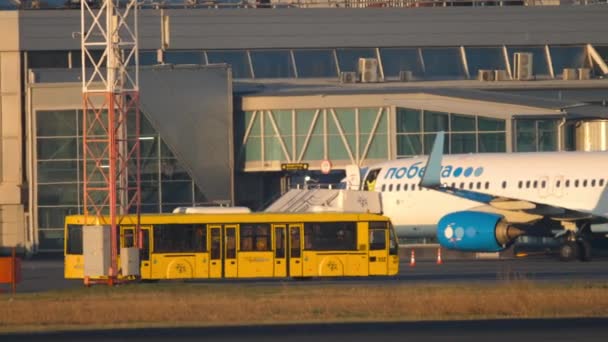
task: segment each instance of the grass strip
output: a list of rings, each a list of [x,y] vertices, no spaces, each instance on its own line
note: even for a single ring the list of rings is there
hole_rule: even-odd
[[[400,283],[386,283],[374,285],[306,283],[287,282],[282,284],[260,285],[254,283],[242,284],[210,283],[197,284],[187,283],[133,284],[110,288],[102,286],[70,290],[0,297],[0,331],[79,329],[130,327],[214,326],[219,325],[309,322],[402,321],[517,318],[598,317],[608,316],[608,283],[550,284],[518,280],[495,284],[476,285],[458,284],[427,285]]]

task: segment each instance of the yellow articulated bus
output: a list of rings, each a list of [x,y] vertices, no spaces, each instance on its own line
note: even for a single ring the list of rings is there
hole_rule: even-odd
[[[151,214],[141,215],[140,222],[142,245],[140,252],[140,272],[142,280],[179,279],[290,277],[294,278],[307,277],[376,276],[394,275],[398,273],[398,245],[392,225],[387,217],[371,214],[327,213],[246,213],[242,214]],[[66,216],[65,229],[65,278],[84,278],[83,234],[84,215]],[[126,216],[120,226],[120,247],[134,247],[135,216]],[[90,225],[94,224],[95,218],[89,216]]]

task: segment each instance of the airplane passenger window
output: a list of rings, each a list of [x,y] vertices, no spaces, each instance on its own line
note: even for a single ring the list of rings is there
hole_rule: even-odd
[[[383,193],[386,189],[386,184],[383,184],[381,190]]]
[[[570,180],[566,180],[565,185],[565,187],[569,187],[570,185]]]
[[[591,187],[595,187],[596,185],[596,181],[597,180],[593,179],[591,181]]]
[[[587,187],[587,180],[585,180],[587,179],[583,180],[583,187]]]
[[[469,185],[469,189],[473,189],[473,182],[470,182]]]
[[[397,184],[396,187],[396,191],[400,191],[401,184]]]
[[[403,188],[405,192],[406,191],[408,190],[408,184],[404,184]]]
[[[505,189],[507,185],[507,183],[508,182],[504,181],[502,183],[502,188]]]
[[[463,189],[464,189],[465,185],[464,186],[464,182],[461,182],[460,184],[460,188]]]
[[[524,182],[520,181],[518,183],[518,188],[522,188],[523,183]]]
[[[556,187],[558,187],[559,189],[561,181],[559,180],[557,180],[556,183]]]
[[[451,185],[452,188],[455,188],[456,187],[456,183],[453,182]]]
[[[604,186],[604,179],[600,179],[599,182],[599,186],[602,187]]]
[[[533,188],[537,188],[538,183],[539,182],[535,180],[534,182],[533,180]]]
[[[579,180],[577,180],[579,179],[575,180],[574,185],[574,187],[578,187],[579,185]]]
[[[526,188],[530,188],[530,183],[532,183],[528,180],[527,182],[526,180]]]
[[[541,187],[544,188],[546,187],[546,182],[544,179],[541,183]]]
[[[390,184],[388,188],[388,191],[392,191],[393,189],[393,184]]]
[[[489,189],[489,182],[486,182],[485,185],[485,189]]]
[[[477,189],[481,189],[481,182],[477,182],[477,186],[476,187]]]

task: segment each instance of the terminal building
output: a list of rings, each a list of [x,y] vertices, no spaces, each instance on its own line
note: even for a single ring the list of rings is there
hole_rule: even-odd
[[[245,205],[257,211],[308,176],[316,182],[339,182],[347,165],[365,166],[381,161],[428,153],[436,132],[447,131],[446,153],[555,151],[562,150],[605,150],[608,146],[608,37],[605,33],[606,4],[571,6],[485,6],[414,8],[175,8],[144,8],[139,12],[141,109],[144,120],[140,135],[142,166],[142,212],[170,212],[178,206]],[[75,9],[0,10],[0,117],[1,138],[0,183],[0,247],[17,247],[30,254],[63,251],[63,220],[65,215],[82,213],[82,101],[80,36],[80,11]],[[309,164],[306,171],[285,172],[283,164]],[[322,162],[330,161],[331,173],[320,172]]]

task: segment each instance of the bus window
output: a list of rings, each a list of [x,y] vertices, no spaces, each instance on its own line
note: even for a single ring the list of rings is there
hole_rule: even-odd
[[[254,227],[250,226],[241,225],[240,228],[240,244],[241,242],[240,250],[243,251],[252,251],[253,249],[253,228]]]
[[[145,261],[149,260],[149,229],[142,229],[142,247],[140,251],[140,260]]]
[[[385,250],[386,248],[386,229],[370,229],[369,234],[370,232],[370,250]]]
[[[211,231],[211,254],[210,259],[213,260],[221,259],[221,243],[220,228],[212,228]]]
[[[134,247],[134,228],[128,228],[130,229],[125,229],[123,233],[124,235],[123,240],[123,244],[125,244],[121,247]]]
[[[285,258],[284,234],[284,228],[280,227],[281,228],[275,228],[275,257],[278,258]]]
[[[270,225],[257,225],[254,238],[255,242],[256,251],[266,251],[270,250]]]
[[[164,253],[203,252],[206,250],[204,236],[204,226],[199,226],[195,228],[195,225],[189,224],[164,224],[154,226],[154,253]]]
[[[67,227],[68,238],[66,248],[66,254],[79,255],[83,254],[83,235],[82,229],[83,229],[82,225],[75,225],[69,224]]]
[[[269,251],[271,246],[270,243],[270,224],[241,224],[240,228],[241,244],[241,251]]]
[[[319,251],[336,250],[356,250],[356,222],[318,222],[313,223],[305,223],[305,235],[306,249]]]
[[[235,228],[230,227],[232,228],[226,228],[226,258],[228,259],[232,259],[236,258],[236,245]]]
[[[301,256],[300,241],[300,231],[299,227],[291,227],[290,230],[291,238],[290,242],[291,244],[291,248],[290,257],[295,258],[300,258]]]
[[[392,226],[392,224],[390,224],[389,235],[389,255],[398,255],[398,242]]]
[[[195,234],[194,239],[195,251],[197,251],[201,252],[206,251],[206,230],[204,225],[200,225],[195,227]]]

